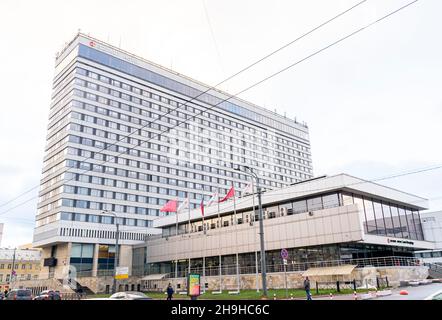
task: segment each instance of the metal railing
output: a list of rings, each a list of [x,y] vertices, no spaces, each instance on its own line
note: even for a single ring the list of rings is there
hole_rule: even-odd
[[[419,266],[423,265],[418,258],[410,257],[406,257],[388,256],[390,257],[368,258],[337,260],[321,261],[298,263],[289,263],[286,267],[286,272],[303,272],[310,268],[335,267],[345,265],[356,265],[356,268],[371,267],[406,267]],[[204,268],[200,265],[199,267],[190,267],[190,273],[197,273],[208,276],[217,276],[220,274],[220,270],[219,266],[213,266]],[[221,275],[235,275],[237,272],[236,264],[232,264],[228,265],[223,265],[221,269]],[[267,264],[266,268],[268,273],[284,272],[284,264]],[[257,271],[255,265],[239,266],[239,274],[255,274]],[[178,270],[178,277],[185,277],[189,272],[189,268],[183,269]],[[168,278],[175,278],[175,272],[168,273]],[[258,263],[258,274],[261,270],[260,266]],[[150,272],[153,273],[166,273],[164,272]]]

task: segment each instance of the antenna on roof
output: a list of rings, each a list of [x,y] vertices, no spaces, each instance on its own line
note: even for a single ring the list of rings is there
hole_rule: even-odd
[[[81,28],[78,28],[78,34],[82,33],[81,32]]]

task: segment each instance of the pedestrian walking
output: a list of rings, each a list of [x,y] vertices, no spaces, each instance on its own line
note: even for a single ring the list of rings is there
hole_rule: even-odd
[[[306,277],[304,281],[304,288],[306,292],[307,300],[312,300],[310,289],[310,282],[308,277]]]
[[[169,282],[166,292],[167,290],[167,300],[172,300],[173,296],[174,290]]]

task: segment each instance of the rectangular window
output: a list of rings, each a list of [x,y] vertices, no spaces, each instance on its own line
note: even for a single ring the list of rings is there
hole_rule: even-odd
[[[364,202],[365,216],[366,216],[365,227],[367,234],[371,234],[376,235],[377,233],[377,223],[373,205],[373,202],[369,199],[365,199],[364,197],[363,204]]]
[[[323,209],[322,201],[321,197],[316,197],[307,200],[307,205],[308,211],[314,211]]]

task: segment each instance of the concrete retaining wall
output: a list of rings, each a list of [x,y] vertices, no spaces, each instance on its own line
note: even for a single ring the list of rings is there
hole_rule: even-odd
[[[415,266],[413,267],[370,267],[354,269],[352,273],[344,278],[339,278],[326,276],[318,277],[310,277],[313,289],[316,281],[320,282],[332,282],[338,280],[351,280],[355,279],[364,286],[376,287],[376,277],[387,277],[390,286],[395,287],[399,287],[401,281],[414,280],[425,280],[428,276],[428,267],[424,266]],[[140,290],[165,290],[168,284],[179,285],[178,291],[182,290],[186,290],[186,278],[169,279],[157,280],[153,282],[157,285],[156,289],[152,288],[143,287],[144,283],[140,277],[130,277],[128,280],[118,280],[118,290],[125,291],[127,286],[128,290],[132,290],[132,284],[137,291],[140,284]],[[96,293],[103,293],[112,288],[113,281],[113,277],[82,277],[77,280],[82,286],[86,286],[92,291]],[[261,274],[257,278],[256,274],[240,275],[240,289],[261,290]],[[267,276],[267,285],[269,289],[281,289],[285,287],[284,273],[269,273]],[[301,272],[287,272],[287,284],[289,288],[302,288],[304,279]],[[235,291],[238,287],[238,283],[236,275],[223,275],[222,280],[222,290]],[[53,289],[52,286],[57,285],[57,281],[53,279],[47,280],[23,281],[20,284],[25,287],[47,287]],[[216,291],[220,289],[220,280],[219,276],[208,276],[202,279],[202,284],[207,283],[206,289]],[[57,287],[62,286],[59,283]]]

